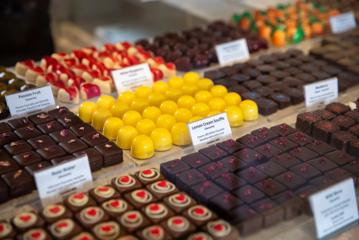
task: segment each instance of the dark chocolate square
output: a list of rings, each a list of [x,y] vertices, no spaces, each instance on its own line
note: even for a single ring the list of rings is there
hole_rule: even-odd
[[[265,141],[257,136],[250,134],[248,134],[241,137],[236,140],[237,141],[249,147],[254,148],[258,146],[263,144]]]
[[[84,150],[88,147],[84,142],[77,138],[72,138],[74,139],[67,140],[63,142],[60,142],[59,145],[60,146],[68,153],[72,154],[72,153]]]
[[[16,162],[21,166],[27,166],[37,162],[40,162],[42,159],[39,154],[35,153],[37,152],[30,151],[28,152],[27,152],[16,155],[13,157]]]
[[[210,163],[210,160],[202,154],[198,152],[196,152],[185,156],[181,158],[181,161],[183,161],[187,164],[193,168],[197,168],[205,164]]]
[[[214,211],[222,213],[224,214],[228,214],[228,212],[232,209],[237,207],[243,204],[243,202],[237,197],[227,192],[223,192],[214,197],[210,199],[208,204],[210,208],[216,210]],[[226,215],[223,216],[226,217]]]
[[[209,200],[210,199],[222,192],[223,192],[223,189],[217,186],[217,185],[210,181],[205,181],[196,185],[192,186],[191,191],[192,196],[198,201],[204,204],[206,204]]]
[[[41,135],[41,136],[34,138],[28,140],[29,143],[33,148],[37,149],[47,147],[52,145],[56,145],[56,144],[53,139],[46,135]]]
[[[269,196],[273,196],[287,189],[286,188],[286,187],[281,184],[277,181],[273,179],[269,178],[262,180],[255,184],[255,187],[260,190],[264,193]]]
[[[252,149],[248,148],[245,148],[233,154],[235,156],[241,161],[243,161],[249,165],[256,165],[261,163],[266,160],[263,155],[257,152]]]
[[[70,128],[78,137],[82,137],[88,134],[95,133],[96,133],[96,131],[93,127],[88,124],[79,124],[77,125],[71,126]]]
[[[287,153],[284,153],[271,159],[271,161],[273,161],[277,163],[283,167],[285,168],[289,168],[297,164],[301,163],[298,159],[294,157]]]
[[[64,142],[74,138],[76,138],[76,136],[71,130],[67,129],[62,129],[62,130],[54,132],[50,134],[51,138],[53,139],[57,142]]]
[[[233,193],[237,196],[243,201],[250,204],[251,203],[260,199],[264,198],[266,196],[261,191],[254,187],[250,185],[246,185],[234,191]]]
[[[259,170],[254,167],[250,167],[237,173],[236,175],[244,179],[249,183],[253,184],[262,180],[266,178],[267,176],[265,173]]]
[[[51,159],[61,157],[65,155],[66,155],[66,153],[62,148],[57,145],[52,145],[47,147],[39,149],[37,151],[41,156],[43,158],[46,160],[50,160]]]
[[[35,163],[31,165],[26,166],[25,168],[28,173],[32,176],[34,176],[35,171],[36,172],[52,166],[49,162],[45,161],[42,161],[42,162]]]
[[[237,175],[230,173],[224,173],[215,179],[214,180],[217,184],[227,190],[231,191],[244,185],[245,185],[245,181],[237,176]]]
[[[283,136],[287,136],[293,134],[298,131],[296,129],[284,123],[282,124],[281,124],[271,127],[270,129],[278,134],[278,135]]]
[[[281,150],[269,143],[265,143],[267,144],[264,144],[255,148],[254,150],[266,157],[268,159],[269,159],[280,154],[281,154]]]
[[[176,174],[176,185],[181,189],[186,192],[190,190],[190,187],[194,185],[204,181],[208,179],[202,174],[202,173],[195,169],[192,169]]]
[[[49,121],[53,120],[53,117],[47,113],[41,112],[43,113],[39,113],[29,116],[28,119],[36,125],[42,124],[47,122],[51,122]]]
[[[227,173],[228,171],[228,169],[226,169],[224,164],[221,162],[211,162],[211,163],[204,165],[197,169],[207,177],[213,179],[217,177],[223,173]]]
[[[123,155],[122,151],[116,144],[112,142],[108,142],[101,145],[96,146],[95,149],[103,155],[104,159],[104,167],[109,166],[121,163],[123,160]]]
[[[3,122],[1,123],[0,124],[0,134],[6,132],[10,132],[11,130],[11,128],[7,123]]]
[[[16,130],[15,131],[14,133],[20,138],[25,140],[36,137],[41,135],[40,131],[35,128],[36,127],[31,126],[27,126],[27,127],[20,128]]]
[[[76,157],[79,157],[86,154],[88,157],[89,162],[91,170],[92,171],[96,171],[102,168],[103,166],[103,157],[96,149],[92,148],[90,148],[77,152],[76,152],[72,154]]]
[[[349,163],[354,160],[355,160],[355,157],[353,157],[341,151],[335,151],[325,154],[325,157],[332,161],[341,166]]]
[[[11,127],[11,128],[16,129],[22,128],[30,125],[32,126],[33,125],[27,118],[23,117],[22,118],[18,118],[9,120],[8,123]]]
[[[190,166],[185,163],[186,162],[178,159],[176,160],[174,160],[163,163],[160,166],[160,170],[163,175],[168,179],[173,182],[175,182],[176,173],[177,174],[178,174],[185,171],[190,169]],[[191,159],[192,161],[192,158],[188,158],[186,159]]]
[[[212,160],[217,160],[222,158],[228,155],[228,153],[227,153],[220,148],[219,148],[215,146],[212,146],[199,150],[199,152],[207,157]]]
[[[308,161],[315,158],[319,156],[317,153],[305,147],[297,147],[289,152],[289,154],[295,157],[304,162]]]
[[[24,140],[19,140],[10,143],[4,146],[4,147],[9,154],[14,155],[29,151],[32,149],[30,145],[25,142]]]
[[[0,134],[0,146],[4,146],[4,145],[14,141],[18,140],[18,137],[12,132],[5,132]]]
[[[328,144],[322,141],[314,140],[313,142],[305,146],[308,148],[313,151],[319,153],[317,154],[323,155],[333,151],[336,150],[335,148]]]
[[[34,182],[33,179],[30,174],[23,170],[16,170],[18,171],[8,173],[3,175],[2,174],[2,178],[9,188],[11,197],[18,197],[32,192],[35,188]]]
[[[48,134],[63,129],[62,125],[57,122],[58,121],[53,121],[45,123],[44,123],[37,126],[40,131],[44,134]]]
[[[283,173],[274,179],[286,186],[290,189],[295,189],[305,184],[306,182],[306,180],[302,177],[290,171],[286,171],[288,172]]]
[[[225,168],[232,172],[242,169],[244,169],[249,166],[248,165],[246,162],[240,160],[236,157],[232,155],[230,155],[219,161],[217,162],[222,163],[223,163]]]
[[[308,180],[312,178],[316,177],[321,174],[319,170],[318,170],[314,167],[311,165],[307,163],[301,163],[301,164],[294,166],[291,168],[289,169],[293,172]]]
[[[240,150],[245,147],[243,145],[237,142],[232,139],[230,139],[223,142],[217,144],[217,148],[218,147],[230,154],[236,152]]]
[[[315,167],[317,169],[321,171],[321,172],[325,172],[330,170],[336,168],[337,166],[334,162],[323,156],[320,157],[312,160],[311,159],[308,163]]]
[[[101,134],[96,132],[91,133],[87,134],[81,138],[85,143],[93,147],[108,142],[108,139]]]
[[[299,145],[295,143],[290,140],[286,137],[280,137],[271,141],[270,143],[279,149],[283,152],[286,152],[298,146]]]
[[[273,177],[274,177],[286,171],[286,169],[281,166],[273,161],[269,161],[267,162],[257,166],[257,170],[258,169],[263,172],[265,172],[268,176]]]
[[[312,142],[313,140],[313,138],[306,134],[302,132],[297,132],[288,136],[288,139],[300,145],[300,146],[304,146]]]

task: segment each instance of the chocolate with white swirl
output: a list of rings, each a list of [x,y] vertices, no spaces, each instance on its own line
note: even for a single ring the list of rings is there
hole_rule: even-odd
[[[165,198],[164,201],[168,207],[169,206],[175,213],[179,213],[192,206],[195,204],[194,200],[186,194],[182,192],[178,193],[177,193]]]
[[[25,240],[47,240],[51,239],[47,232],[44,229],[40,228],[37,228],[29,230],[23,234],[22,239]]]
[[[117,217],[121,215],[125,212],[133,208],[124,200],[122,199],[111,199],[113,200],[109,200],[103,203],[102,204],[102,208],[110,215],[114,217]]]
[[[15,216],[13,220],[13,223],[16,228],[20,230],[24,230],[35,227],[39,227],[43,225],[43,220],[38,217],[37,214],[36,214],[32,212],[23,212],[25,213],[21,213]]]
[[[127,231],[131,233],[136,231],[144,226],[148,225],[149,221],[138,211],[136,210],[132,210],[123,214],[120,218],[120,223]]]
[[[98,239],[113,240],[117,239],[120,235],[121,232],[120,227],[117,222],[112,221],[108,221],[110,222],[105,222],[97,224],[93,229],[93,231],[95,235]]]
[[[42,215],[46,221],[46,222],[51,223],[62,218],[68,218],[72,216],[71,212],[67,210],[65,206],[61,204],[53,204],[45,207],[42,212]]]
[[[161,203],[151,203],[144,208],[144,211],[146,215],[152,222],[157,223],[161,222],[164,219],[168,218],[169,216],[173,216],[173,214],[171,210],[169,210],[167,206]]]
[[[215,220],[217,221],[212,221],[208,223],[207,223],[205,228],[210,234],[213,238],[217,239],[221,239],[225,240],[226,239],[231,240],[238,239],[239,236],[237,230],[233,228],[232,227],[229,223],[223,220]]]
[[[79,234],[72,238],[71,240],[95,240],[95,239],[90,233],[86,232],[83,232]]]
[[[67,239],[79,233],[80,231],[80,229],[75,222],[71,219],[66,218],[68,219],[63,219],[59,220],[51,225],[50,225],[49,229],[51,233],[56,239]]]
[[[158,169],[152,168],[148,168],[150,169],[145,169],[140,171],[136,173],[137,178],[144,184],[146,185],[152,183],[156,181],[164,179],[163,178],[163,177],[160,173]]]
[[[0,222],[0,239],[13,238],[15,235],[16,234],[11,224],[7,222]]]
[[[213,239],[209,234],[202,232],[196,232],[198,233],[191,234],[188,238],[188,240],[213,240]]]
[[[156,200],[150,192],[145,189],[140,189],[136,190],[131,192],[132,193],[127,193],[125,196],[126,200],[132,204],[135,208],[140,208]]]
[[[174,184],[166,180],[161,180],[151,184],[148,186],[147,187],[149,190],[156,198],[161,199],[174,193],[178,191],[177,190]]]
[[[204,224],[209,221],[216,219],[217,217],[213,212],[206,207],[201,205],[195,205],[186,210],[185,214],[183,215],[190,219],[190,221],[194,223],[195,225],[200,226]]]
[[[174,216],[165,221],[165,222],[164,226],[167,231],[171,235],[175,238],[183,238],[183,237],[188,235],[194,231],[195,231],[195,228],[190,221],[186,218],[182,216],[176,215],[178,216]]]
[[[79,212],[76,216],[80,223],[86,228],[90,228],[100,222],[109,218],[102,208],[96,207],[87,207]]]
[[[130,175],[124,175],[113,178],[111,182],[112,184],[116,189],[118,191],[121,193],[129,192],[130,191],[141,187],[142,185],[134,176]]]
[[[96,205],[96,204],[93,199],[88,196],[88,194],[81,192],[80,193],[76,193],[69,196],[65,201],[66,206],[74,212],[76,212],[86,207]]]
[[[139,233],[140,238],[146,240],[164,240],[171,239],[171,238],[164,230],[162,226],[158,225],[153,225],[144,229],[140,232]]]
[[[107,186],[99,186],[90,191],[91,196],[95,199],[96,202],[101,203],[109,199],[119,197],[119,195],[115,189],[113,187],[109,186],[105,185]]]

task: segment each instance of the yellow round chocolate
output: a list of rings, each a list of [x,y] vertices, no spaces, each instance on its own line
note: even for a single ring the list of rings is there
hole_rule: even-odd
[[[211,88],[211,92],[214,97],[224,97],[228,92],[227,88],[221,85],[215,85]]]
[[[131,104],[132,100],[136,97],[135,93],[134,93],[130,91],[127,91],[120,93],[118,97],[118,101],[123,102],[129,105]]]
[[[134,138],[138,135],[138,132],[136,128],[132,126],[123,126],[118,130],[116,143],[118,147],[119,147],[122,149],[127,150],[131,148],[132,142]]]
[[[118,132],[119,128],[123,126],[124,125],[122,120],[120,118],[114,117],[110,117],[105,121],[103,131],[104,136],[111,140],[111,141],[116,139],[117,137]]]
[[[154,93],[151,93],[148,97],[149,104],[153,106],[157,106],[159,107],[162,102],[166,99],[166,96],[164,94],[156,92],[152,92]]]
[[[161,128],[165,128],[169,130],[173,127],[172,126],[176,123],[176,120],[174,116],[169,114],[161,114],[163,115],[159,116],[156,122],[157,127]]]
[[[167,101],[163,101],[160,106],[160,111],[161,109],[162,113],[172,114],[177,110],[177,106],[176,102],[175,102],[171,100],[165,100]]]
[[[96,103],[92,102],[84,102],[80,105],[79,110],[79,115],[80,119],[86,123],[91,123],[92,119],[93,112],[95,111],[97,107]]]
[[[149,106],[149,103],[147,99],[141,98],[135,98],[132,102],[130,107],[131,109],[136,111],[141,112],[147,107]]]
[[[200,116],[194,116],[188,121],[190,122],[194,122],[202,119],[204,117]]]
[[[238,106],[238,105],[241,101],[241,96],[237,93],[233,92],[229,92],[228,94],[224,96],[224,100],[225,100],[228,106],[235,105],[233,106]]]
[[[147,99],[150,94],[151,94],[152,90],[150,87],[145,86],[141,86],[139,87],[135,90],[135,94],[137,98],[142,98]]]
[[[183,78],[176,76],[174,76],[170,78],[168,82],[168,83],[171,88],[181,88],[184,83],[184,82]]]
[[[244,118],[241,108],[237,106],[227,106],[225,109],[225,111],[227,115],[228,120],[232,128],[241,126],[243,124]]]
[[[210,90],[214,85],[213,81],[207,78],[201,78],[203,79],[198,80],[197,85],[199,89],[204,90]]]
[[[186,123],[190,120],[192,116],[192,112],[189,109],[185,108],[179,108],[175,111],[174,116],[177,122],[181,122]]]
[[[208,104],[211,109],[212,110],[216,110],[222,112],[223,112],[223,111],[226,106],[226,102],[222,98],[216,97],[214,98],[212,98],[208,103]]]
[[[208,117],[220,114],[221,112],[217,110],[212,110],[207,114],[207,118]]]
[[[171,88],[167,90],[165,94],[167,99],[175,101],[177,101],[182,95],[183,94],[181,89]]]
[[[99,108],[94,111],[92,118],[92,125],[96,130],[101,131],[103,130],[103,127],[105,122],[108,118],[112,117],[112,115],[110,111],[108,109],[104,108]]]
[[[196,102],[196,101],[193,97],[188,95],[183,95],[185,96],[181,96],[178,100],[177,103],[178,107],[183,108],[188,108],[190,109]]]
[[[137,122],[142,119],[141,114],[139,112],[132,110],[129,111],[124,114],[122,119],[125,125],[127,125],[136,126]]]
[[[246,121],[250,121],[257,120],[259,116],[258,110],[258,106],[257,105],[254,101],[250,100],[245,100],[241,102],[240,103],[239,105],[242,110],[244,116],[244,120]]]
[[[213,97],[211,93],[210,92],[205,90],[200,90],[202,91],[198,91],[195,95],[195,99],[197,102],[208,103],[209,100]]]
[[[185,84],[197,84],[195,83],[199,80],[200,76],[197,72],[188,72],[186,73],[185,73],[183,77]]]
[[[155,128],[151,133],[151,138],[154,144],[155,150],[158,151],[166,151],[172,148],[172,136],[168,129],[164,128]]]
[[[154,145],[152,140],[149,136],[143,135],[138,135],[133,139],[131,147],[131,155],[135,158],[141,160],[147,159],[152,157],[154,154]]]
[[[198,87],[195,85],[191,85],[187,84],[182,86],[182,90],[183,94],[190,95],[192,96],[193,95],[198,91]]]
[[[153,86],[153,91],[156,92],[161,93],[165,93],[167,91],[168,87],[168,83],[163,81],[158,81],[154,83]]]
[[[102,96],[100,96],[96,103],[98,108],[101,108],[110,109],[115,102],[116,101],[112,96],[104,95]]]
[[[150,107],[147,107],[143,110],[142,115],[145,118],[153,120],[151,121],[156,121],[157,119],[161,114],[161,110],[157,107],[153,106],[148,106]]]
[[[210,109],[208,105],[204,103],[196,103],[192,106],[191,110],[193,115],[196,116],[205,116],[209,113]]]
[[[114,105],[112,106],[110,110],[111,110],[112,115],[116,117],[122,118],[124,113],[130,110],[129,106],[125,103],[124,102],[116,101]]]
[[[191,140],[190,136],[186,123],[180,122],[175,124],[174,124],[171,130],[172,140],[173,140],[173,144],[180,146],[185,146],[191,144]]]
[[[156,125],[152,120],[148,119],[142,119],[137,122],[136,127],[139,133],[141,134],[150,135],[151,131],[156,128]]]

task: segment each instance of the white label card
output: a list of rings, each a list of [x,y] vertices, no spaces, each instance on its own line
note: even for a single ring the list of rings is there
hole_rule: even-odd
[[[89,161],[87,155],[79,158],[53,167],[36,172],[34,175],[35,180],[40,199],[43,206],[57,202],[61,199],[71,194],[81,191],[81,192],[90,190],[92,186],[92,176],[90,168]]]
[[[203,119],[194,122],[188,123],[188,127],[194,148],[197,149],[208,145],[212,145],[214,143],[225,140],[232,137],[232,134],[229,122],[227,118],[227,113],[222,113],[217,115],[216,115]]]
[[[237,62],[248,60],[250,56],[247,44],[246,39],[239,39],[241,40],[236,40],[231,42],[220,44],[215,46],[216,53],[219,61],[220,65],[228,65]]]
[[[356,26],[356,21],[353,12],[348,12],[335,16],[331,17],[330,20],[331,29],[334,34],[345,32],[349,30],[354,29]]]
[[[51,106],[55,106],[55,102],[51,87],[49,86],[42,87],[33,89],[5,96],[7,105],[8,105],[11,116],[21,115],[41,110],[47,108]]]
[[[133,90],[141,86],[151,86],[153,83],[153,75],[148,64],[144,63],[145,64],[141,64],[112,71],[112,74],[117,90],[119,93],[124,91]]]
[[[353,179],[351,178],[339,183],[326,189],[314,194],[309,197],[311,208],[314,215],[315,222],[317,233],[317,238],[322,238],[358,220],[358,211],[355,188]]]
[[[330,79],[310,84],[304,86],[305,102],[306,107],[310,107],[310,106],[322,104],[326,104],[338,98],[338,79],[336,78],[332,78]]]

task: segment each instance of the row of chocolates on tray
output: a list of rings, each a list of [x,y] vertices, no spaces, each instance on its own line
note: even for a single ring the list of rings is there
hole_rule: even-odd
[[[178,159],[161,164],[161,173],[178,186],[179,189],[186,192],[196,200],[203,204],[239,228],[241,234],[250,234],[284,220],[290,219],[304,213],[310,213],[307,198],[310,194],[337,182],[347,177],[357,177],[359,173],[359,165],[357,159],[338,150],[323,141],[316,140],[305,133],[286,124],[281,124],[268,128],[260,128],[235,140],[228,140],[208,147]]]
[[[62,163],[64,161],[73,159],[87,154],[92,172],[102,168],[121,163],[122,161],[122,150],[109,140],[66,108],[62,107],[46,112],[41,112],[25,117],[11,119],[6,122],[0,123],[0,202],[4,202],[12,198],[18,197],[31,192],[35,189],[33,177],[34,172],[44,168]]]
[[[256,102],[262,115],[268,115],[276,112],[277,110],[286,108],[292,105],[298,104],[304,101],[304,93],[303,86],[309,84],[323,80],[336,77],[338,81],[340,92],[357,84],[357,74],[347,70],[333,63],[331,63],[318,57],[304,54],[301,50],[295,49],[291,49],[284,52],[280,52],[263,55],[257,59],[253,59],[244,63],[240,63],[205,72],[204,76],[213,80],[215,84],[220,84],[226,86],[231,91],[237,92],[244,99],[250,99]]]
[[[91,239],[110,240],[120,239],[125,240],[132,240],[136,239],[153,240],[186,239],[193,240],[204,239],[225,240],[239,239],[238,231],[205,206],[199,204],[185,193],[181,192],[161,175],[158,169],[150,168],[131,174],[119,176],[112,179],[110,184],[95,187],[88,192],[73,193],[62,202],[49,205],[37,212],[33,211],[24,211],[14,216],[11,220],[0,222],[0,239],[23,239],[28,240],[53,239],[93,240]]]
[[[153,76],[154,81],[162,79],[174,75],[176,71],[175,66],[171,63],[167,63],[160,57],[156,57],[139,46],[135,46],[127,42],[114,44],[106,44],[100,48],[91,47],[75,50],[69,53],[55,53],[50,56],[46,56],[42,58],[39,64],[32,60],[27,60],[19,62],[15,65],[15,70],[17,74],[24,77],[26,82],[38,86],[51,85],[54,94],[59,102],[77,103],[81,100],[84,100],[100,96],[102,94],[111,94],[115,89],[111,71],[144,63],[148,63]]]
[[[317,139],[324,141],[332,145],[338,149],[348,153],[358,158],[359,156],[359,110],[357,109],[351,110],[350,106],[337,102],[328,104],[324,109],[317,110],[312,112],[307,112],[297,115],[296,127]]]

